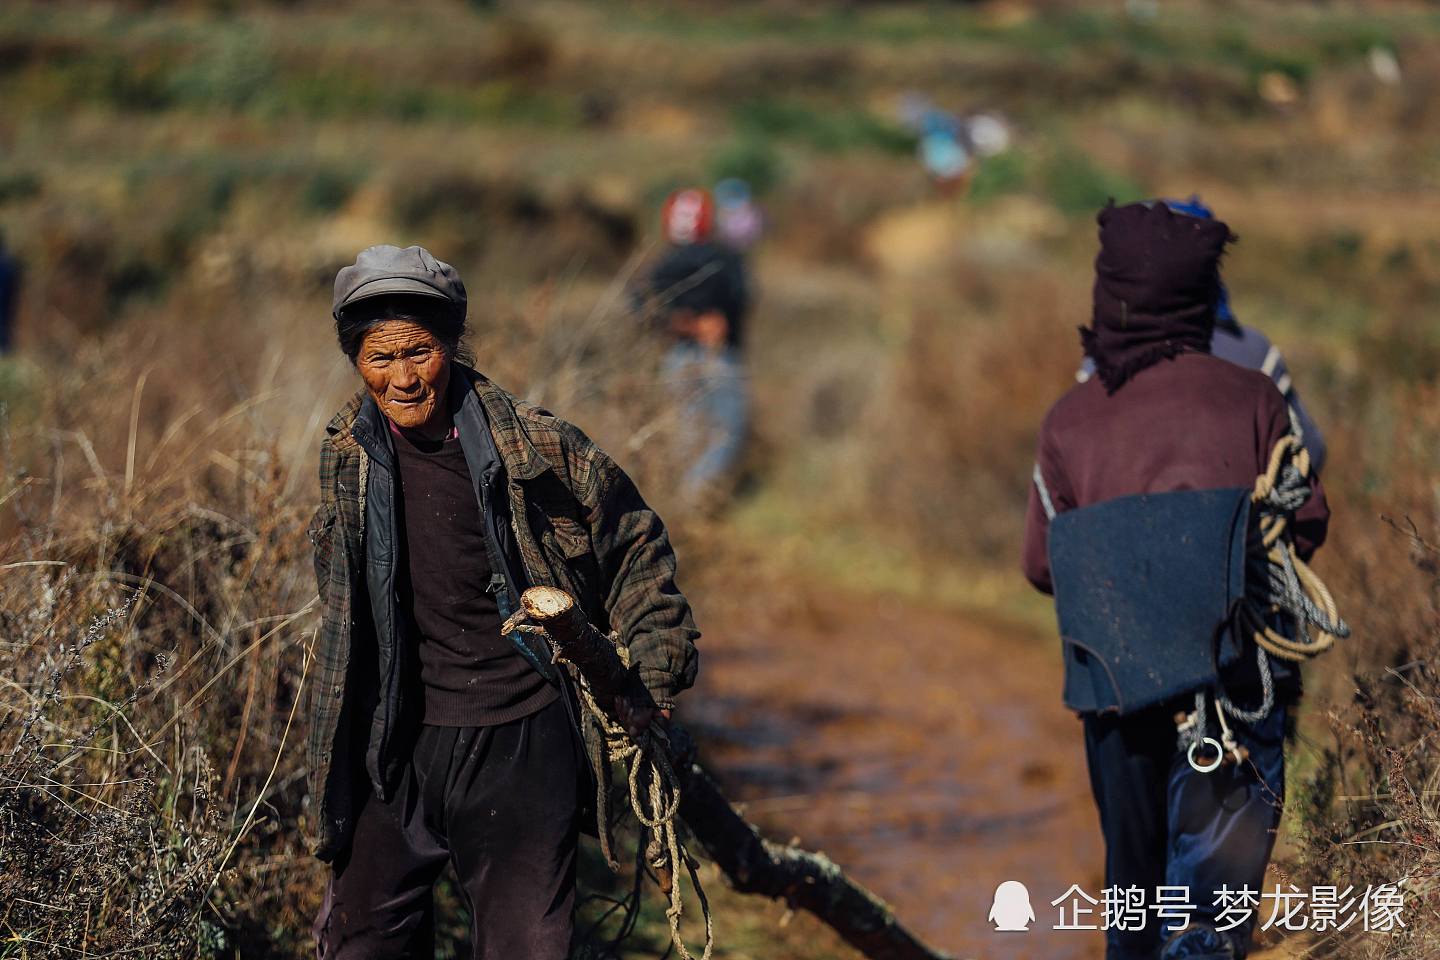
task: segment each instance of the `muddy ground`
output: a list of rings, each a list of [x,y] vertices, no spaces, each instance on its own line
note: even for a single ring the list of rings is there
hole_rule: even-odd
[[[1050,931],[1051,901],[1074,883],[1096,892],[1102,885],[1101,847],[1087,785],[1079,723],[1060,705],[1058,661],[1047,643],[952,613],[918,610],[890,599],[838,596],[814,587],[801,589],[783,608],[745,615],[723,607],[717,620],[706,623],[701,680],[684,709],[702,729],[707,763],[751,817],[776,839],[797,836],[807,848],[824,850],[856,878],[891,902],[903,920],[935,946],[961,956],[1074,960],[1100,956],[1098,934]],[[1039,921],[1026,933],[996,933],[986,919],[997,884],[1018,879],[1028,886]]]
[[[1104,956],[1099,933],[1052,930],[1059,909],[1049,904],[1075,883],[1097,897],[1103,885],[1103,849],[1088,786],[1079,721],[1060,704],[1060,666],[1051,639],[954,611],[924,610],[890,598],[843,595],[812,585],[788,591],[784,601],[745,611],[740,603],[709,604],[700,683],[685,699],[684,714],[701,732],[706,764],[766,834],[827,852],[854,877],[893,904],[899,917],[933,946],[960,957],[1006,960],[1087,960]],[[1025,883],[1038,919],[1027,933],[997,933],[987,919],[996,886],[1009,879]]]

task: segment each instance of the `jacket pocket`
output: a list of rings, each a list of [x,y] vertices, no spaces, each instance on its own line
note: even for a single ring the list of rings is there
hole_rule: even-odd
[[[548,516],[541,537],[550,564],[560,581],[557,585],[574,594],[584,608],[593,616],[599,571],[588,529],[581,523],[567,516]]]
[[[593,554],[589,531],[579,522],[564,516],[551,516],[550,521],[550,529],[547,533],[555,550],[568,561],[575,561]]]

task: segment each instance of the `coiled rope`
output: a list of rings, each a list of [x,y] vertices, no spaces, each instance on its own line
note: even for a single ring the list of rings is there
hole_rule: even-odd
[[[661,726],[652,723],[636,738],[617,719],[600,705],[583,671],[576,669],[576,686],[581,704],[603,733],[606,762],[622,764],[626,770],[631,808],[643,832],[651,835],[644,854],[669,902],[666,911],[672,942],[682,960],[697,960],[684,943],[680,930],[684,904],[679,876],[682,864],[695,890],[705,928],[705,942],[699,960],[710,960],[714,944],[713,922],[708,902],[698,877],[698,862],[691,856],[680,837],[678,816],[682,790],[670,759],[669,736]],[[501,634],[517,631],[542,636],[549,642],[553,652],[552,663],[568,662],[563,648],[543,626],[524,622],[525,614],[522,610],[506,622]],[[615,655],[628,668],[628,650],[609,639]],[[611,859],[608,838],[601,830],[607,859]],[[587,623],[585,627],[594,632],[591,639],[598,639],[599,631]]]
[[[1239,636],[1250,636],[1256,644],[1257,668],[1263,688],[1261,705],[1247,711],[1230,701],[1218,681],[1213,691],[1197,691],[1194,711],[1178,718],[1179,739],[1192,767],[1201,772],[1213,772],[1228,758],[1240,761],[1245,755],[1226,719],[1226,714],[1244,723],[1256,723],[1268,717],[1276,701],[1269,657],[1301,663],[1329,650],[1337,640],[1350,636],[1350,628],[1339,615],[1336,602],[1325,584],[1297,554],[1290,525],[1291,516],[1312,496],[1310,456],[1297,435],[1289,434],[1274,444],[1266,471],[1257,477],[1251,499],[1258,520],[1259,540],[1248,555],[1246,594],[1236,605],[1229,623]],[[1214,699],[1222,737],[1219,742],[1207,736],[1207,695]],[[1213,761],[1197,761],[1196,756],[1205,746],[1213,746],[1218,754]],[[1291,628],[1283,633],[1277,623]]]
[[[1258,646],[1273,656],[1296,662],[1307,660],[1330,649],[1338,639],[1350,636],[1350,629],[1340,617],[1335,600],[1326,585],[1297,554],[1289,528],[1290,516],[1311,497],[1309,453],[1295,436],[1287,435],[1275,444],[1267,471],[1257,478],[1251,499],[1257,508],[1265,574],[1261,588],[1247,593],[1237,612],[1240,628],[1253,636]],[[1287,618],[1294,625],[1295,638],[1287,637],[1267,622],[1267,614],[1273,611]]]
[[[683,864],[696,893],[705,927],[705,941],[700,960],[710,960],[714,943],[713,923],[708,903],[698,877],[698,865],[680,839],[677,821],[682,792],[669,757],[668,737],[664,730],[653,724],[636,739],[599,706],[583,676],[577,685],[584,708],[596,718],[604,734],[607,760],[625,765],[632,811],[643,830],[649,831],[653,839],[646,857],[661,879],[661,889],[668,894],[669,902],[666,912],[673,944],[682,960],[694,960],[679,932],[684,905],[678,869]]]

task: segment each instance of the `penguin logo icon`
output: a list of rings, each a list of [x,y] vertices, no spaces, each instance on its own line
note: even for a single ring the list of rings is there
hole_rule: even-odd
[[[1028,925],[1036,920],[1027,888],[1020,881],[1005,881],[996,888],[993,903],[987,919],[994,924],[997,931],[1006,932],[1028,932]]]

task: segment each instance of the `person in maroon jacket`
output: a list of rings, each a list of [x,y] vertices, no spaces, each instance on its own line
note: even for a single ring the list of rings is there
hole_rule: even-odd
[[[1044,593],[1055,592],[1048,552],[1051,516],[1133,495],[1250,487],[1267,466],[1273,447],[1290,429],[1285,399],[1266,375],[1214,358],[1209,352],[1220,286],[1219,259],[1231,236],[1227,224],[1178,213],[1161,202],[1111,206],[1101,211],[1092,326],[1081,329],[1083,349],[1098,375],[1072,388],[1051,408],[1041,428],[1024,538],[1023,565],[1028,580]],[[1107,925],[1107,960],[1244,957],[1281,809],[1284,780],[1283,748],[1288,710],[1299,696],[1299,672],[1276,661],[1273,676],[1275,706],[1256,723],[1233,722],[1250,759],[1207,774],[1194,770],[1177,742],[1176,715],[1188,709],[1192,693],[1136,712],[1082,712],[1092,789],[1106,842],[1106,887],[1114,891],[1139,890],[1146,903],[1187,890],[1186,923],[1171,920],[1180,910]],[[1316,478],[1292,525],[1299,554],[1307,558],[1324,540],[1329,513],[1324,492]],[[1223,680],[1230,691],[1259,689],[1253,654]],[[1257,894],[1247,903],[1233,893],[1247,888]]]

